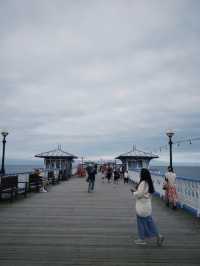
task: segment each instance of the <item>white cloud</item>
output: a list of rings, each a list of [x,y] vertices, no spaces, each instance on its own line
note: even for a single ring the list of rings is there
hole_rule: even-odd
[[[126,1],[28,1],[21,1],[20,7],[17,1],[7,1],[0,4],[0,94],[1,100],[0,127],[7,127],[10,132],[9,139],[10,145],[8,157],[30,157],[34,154],[49,149],[60,143],[70,152],[92,156],[112,156],[129,149],[133,142],[143,147],[149,147],[153,149],[155,145],[165,142],[164,130],[169,127],[177,130],[176,138],[188,135],[199,135],[199,125],[198,127],[200,98],[198,70],[200,66],[199,53],[199,3],[195,1],[191,4],[187,1]]]

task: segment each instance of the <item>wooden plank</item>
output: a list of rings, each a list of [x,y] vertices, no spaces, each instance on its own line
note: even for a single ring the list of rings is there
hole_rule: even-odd
[[[174,211],[165,207],[164,203],[155,197],[153,201],[154,216],[161,232],[165,235],[166,241],[164,246],[160,248],[155,245],[154,241],[150,242],[147,246],[135,246],[134,241],[137,236],[137,231],[135,213],[135,203],[130,192],[130,185],[126,185],[122,184],[118,185],[102,183],[100,178],[97,179],[95,193],[87,194],[87,184],[84,179],[74,178],[67,182],[63,182],[56,186],[51,186],[49,193],[39,193],[29,195],[27,199],[21,199],[11,204],[5,203],[0,203],[0,265],[14,265],[18,266],[45,265],[97,265],[116,266],[120,265],[124,266],[135,265],[199,265],[200,257],[199,247],[200,245],[200,224],[199,219],[193,217],[189,214],[181,210]]]

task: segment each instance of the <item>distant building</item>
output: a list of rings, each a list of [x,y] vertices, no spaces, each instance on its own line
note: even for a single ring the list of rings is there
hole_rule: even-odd
[[[42,158],[44,158],[44,162],[45,170],[51,171],[58,170],[61,172],[62,172],[63,178],[67,178],[71,176],[72,172],[72,163],[74,159],[78,158],[78,157],[62,150],[60,145],[59,145],[57,149],[35,155],[35,157]]]
[[[115,158],[121,160],[123,165],[127,170],[131,170],[144,168],[148,168],[150,160],[155,158],[159,158],[159,156],[152,153],[150,153],[138,150],[135,146],[132,147],[134,148],[130,151],[122,154]]]

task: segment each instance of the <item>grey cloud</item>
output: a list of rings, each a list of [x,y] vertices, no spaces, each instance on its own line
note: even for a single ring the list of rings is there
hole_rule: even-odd
[[[4,1],[0,3],[0,96],[1,100],[0,123],[0,128],[8,128],[10,132],[8,153],[10,157],[30,158],[33,154],[50,149],[58,144],[62,144],[68,152],[93,156],[111,156],[129,149],[133,143],[150,150],[166,142],[165,129],[171,127],[177,130],[176,138],[191,135],[200,135],[198,124],[200,98],[199,83],[199,30],[200,24],[198,11],[200,6],[199,1],[176,0],[164,1],[128,1],[19,1]]]

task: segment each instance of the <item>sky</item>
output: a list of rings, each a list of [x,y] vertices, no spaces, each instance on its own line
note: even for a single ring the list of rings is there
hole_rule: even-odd
[[[33,155],[54,149],[60,144],[63,150],[84,158],[112,158],[132,149],[133,143],[139,150],[158,152],[158,147],[167,144],[168,140],[165,133],[168,128],[175,130],[174,140],[200,136],[199,122],[200,110],[200,80],[199,76],[200,62],[200,19],[199,15],[200,1],[196,0],[100,0],[60,0],[56,1],[46,0],[0,0],[0,128],[9,132],[6,145],[6,160],[36,160]],[[196,142],[191,145],[185,144],[178,148],[174,146],[174,161],[182,163],[200,163],[200,143]],[[168,150],[160,152],[160,161],[168,161]]]

